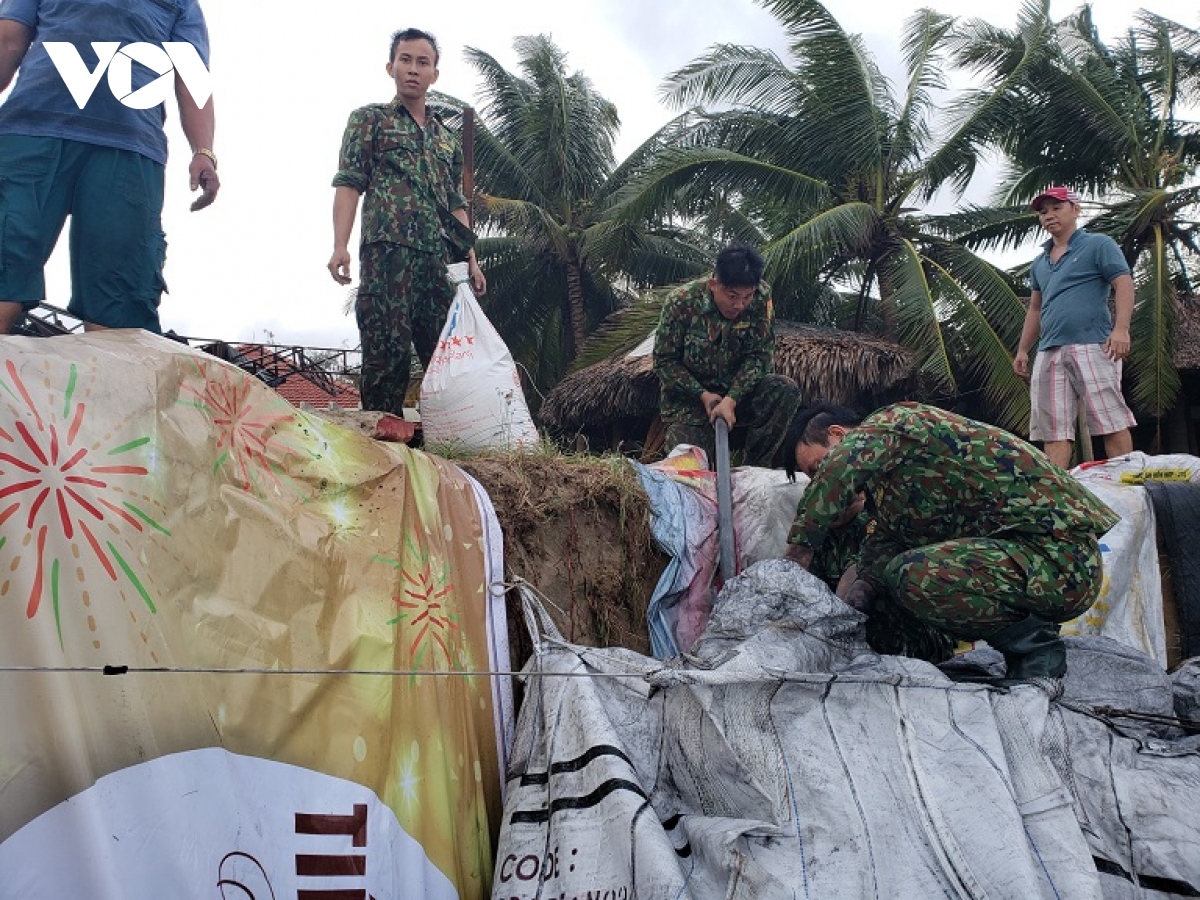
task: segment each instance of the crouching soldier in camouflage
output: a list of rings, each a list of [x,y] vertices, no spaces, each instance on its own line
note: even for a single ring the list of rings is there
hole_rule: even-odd
[[[1058,624],[1082,614],[1097,599],[1102,577],[1098,537],[1114,527],[1119,518],[1066,472],[1053,465],[1035,448],[1005,431],[933,407],[906,402],[885,408],[864,419],[836,407],[812,417],[801,439],[792,448],[797,468],[812,478],[790,532],[788,557],[808,568],[832,525],[863,491],[876,525],[861,546],[855,581],[843,591],[843,599],[862,610],[896,605],[915,621],[957,640],[983,639],[1005,655],[1009,678],[1062,677],[1067,667]]]
[[[875,528],[871,513],[866,510],[865,494],[859,493],[852,504],[831,522],[819,548],[815,550],[807,569],[827,584],[831,590],[844,592],[854,580],[862,545]],[[833,415],[840,421],[861,422],[861,415],[847,408],[824,403],[802,406],[791,421],[783,439],[781,453],[784,471],[789,481],[793,483],[799,470],[796,454],[796,447],[804,441],[810,422],[818,415]]]
[[[439,52],[433,36],[415,28],[394,33],[386,70],[395,82],[396,96],[391,102],[358,108],[350,116],[342,142],[333,204],[334,252],[327,266],[335,282],[350,284],[348,244],[360,196],[365,194],[361,224],[360,283],[356,299],[356,314],[362,345],[362,408],[401,415],[410,375],[410,344],[414,344],[423,365],[428,366],[455,293],[445,265],[466,258],[473,290],[483,295],[487,283],[475,259],[462,185],[463,153],[456,138],[426,105],[427,91],[437,79]]]
[[[653,361],[661,386],[660,415],[666,427],[666,447],[686,442],[706,449],[711,464],[715,453],[713,425],[719,416],[731,427],[746,427],[745,458],[749,465],[771,466],[787,426],[800,402],[798,386],[788,377],[771,374],[774,345],[773,309],[769,285],[762,281],[764,261],[753,247],[734,244],[719,251],[712,278],[695,280],[676,289],[666,299],[656,333]]]

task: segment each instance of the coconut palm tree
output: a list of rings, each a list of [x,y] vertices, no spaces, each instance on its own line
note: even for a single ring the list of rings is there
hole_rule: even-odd
[[[961,112],[975,123],[974,138],[996,144],[1010,159],[995,200],[1012,207],[963,225],[955,234],[960,241],[976,247],[1012,245],[1037,232],[1036,218],[1027,212],[1028,201],[1047,184],[1069,185],[1097,201],[1084,206],[1097,212],[1087,228],[1116,238],[1134,271],[1137,290],[1132,328],[1131,401],[1139,409],[1160,418],[1172,405],[1180,383],[1173,362],[1175,297],[1195,293],[1195,267],[1200,258],[1197,236],[1200,190],[1195,177],[1200,160],[1200,125],[1181,117],[1181,106],[1200,100],[1200,32],[1143,11],[1122,37],[1107,46],[1099,37],[1088,6],[1055,24],[1042,7],[1036,44],[1025,33],[1003,29],[982,21],[965,22],[952,39],[954,59],[995,87],[968,99]],[[991,105],[987,116],[977,113],[984,103]]]
[[[520,73],[509,72],[483,50],[468,48],[465,55],[480,73],[482,105],[476,136],[477,225],[482,235],[476,250],[489,280],[486,310],[518,360],[528,368],[536,383],[547,387],[558,380],[578,353],[586,337],[604,316],[631,300],[641,288],[680,280],[702,272],[712,259],[711,243],[688,229],[667,227],[651,220],[614,222],[608,214],[614,194],[657,147],[657,136],[617,166],[613,148],[620,124],[616,109],[581,72],[568,73],[566,56],[546,35],[516,38]],[[451,106],[462,105],[442,97]]]
[[[979,389],[989,417],[1011,428],[1024,427],[1028,414],[1027,388],[1012,372],[1011,360],[1024,312],[1014,280],[948,236],[938,217],[922,214],[919,208],[955,173],[949,157],[962,169],[973,166],[974,142],[966,125],[941,144],[932,137],[937,102],[945,88],[943,52],[953,21],[926,9],[907,21],[903,42],[907,81],[895,92],[859,38],[846,32],[818,0],[761,0],[783,26],[789,40],[787,61],[764,49],[721,44],[667,78],[662,96],[680,108],[693,107],[687,128],[678,122],[668,150],[622,193],[623,211],[634,219],[660,214],[691,215],[705,200],[734,208],[760,228],[780,316],[879,331],[914,350],[923,379],[949,400],[967,386]]]

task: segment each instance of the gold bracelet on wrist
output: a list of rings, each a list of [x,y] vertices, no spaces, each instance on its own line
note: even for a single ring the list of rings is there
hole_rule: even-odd
[[[216,154],[211,149],[205,148],[199,148],[193,151],[193,156],[202,155],[209,159],[215,171],[218,167],[218,162]]]

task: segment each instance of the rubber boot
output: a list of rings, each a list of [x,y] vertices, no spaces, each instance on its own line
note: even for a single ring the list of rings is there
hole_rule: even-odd
[[[1023,680],[1041,677],[1062,678],[1067,670],[1065,646],[1059,635],[1059,625],[1035,615],[1031,615],[986,637],[987,643],[1004,655],[1007,667],[1006,680]]]

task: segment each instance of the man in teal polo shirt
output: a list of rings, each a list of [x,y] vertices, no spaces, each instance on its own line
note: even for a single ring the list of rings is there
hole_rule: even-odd
[[[1030,269],[1031,297],[1013,366],[1019,376],[1030,377],[1028,353],[1036,340],[1038,349],[1032,372],[1030,440],[1043,442],[1045,455],[1061,468],[1069,467],[1079,403],[1083,404],[1090,433],[1103,436],[1106,455],[1111,458],[1129,453],[1133,448],[1129,428],[1137,423],[1121,392],[1122,363],[1130,351],[1130,321],[1134,300],[1134,286],[1128,265],[1116,243],[1107,235],[1091,234],[1078,227],[1079,195],[1064,187],[1051,187],[1032,200],[1042,225],[1051,236]],[[1109,309],[1110,288],[1115,295],[1115,324]]]
[[[72,293],[68,309],[90,329],[132,327],[160,332],[158,307],[165,285],[162,274],[166,248],[161,222],[167,146],[163,103],[145,110],[126,107],[96,70],[101,65],[92,42],[147,43],[187,42],[208,66],[208,32],[197,0],[80,0],[68,3],[45,0],[0,0],[0,90],[6,89],[19,69],[17,84],[0,110],[0,334],[10,333],[29,310],[45,299],[44,269],[68,215],[72,221],[70,233]],[[204,191],[190,208],[203,209],[215,199],[219,186],[213,142],[215,123],[212,99],[199,108],[178,74],[174,77],[181,124],[193,154],[189,169],[191,188]],[[99,80],[81,110],[45,47],[56,42],[71,43],[89,72]],[[160,77],[142,65],[131,65],[131,94]]]

